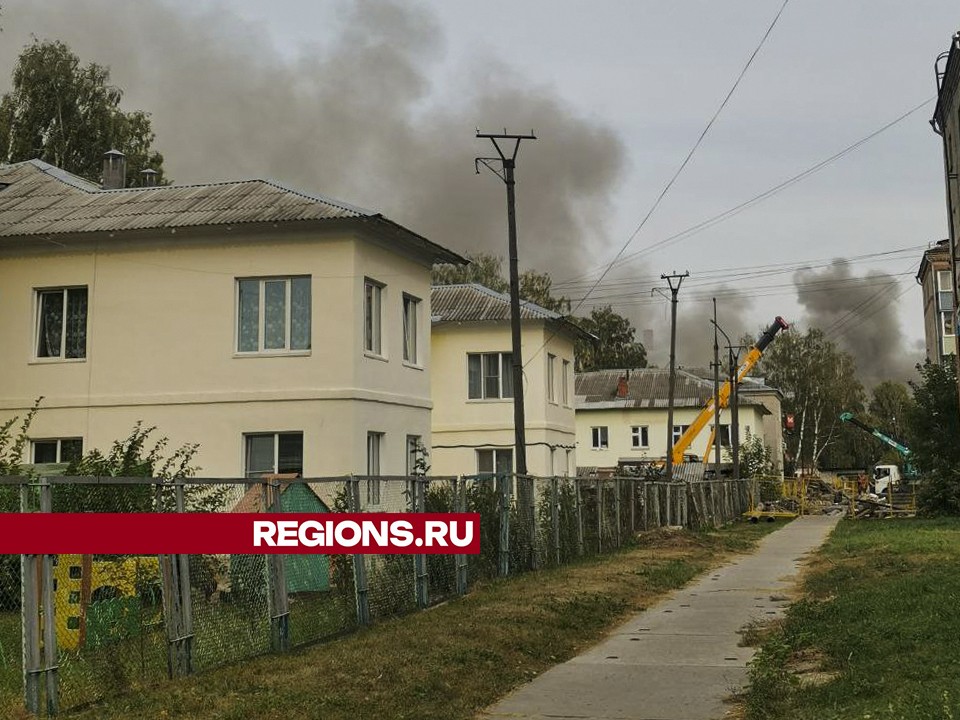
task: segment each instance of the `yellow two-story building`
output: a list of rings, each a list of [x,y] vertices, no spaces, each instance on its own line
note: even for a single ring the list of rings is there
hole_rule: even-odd
[[[37,160],[0,168],[0,420],[25,413],[39,396],[44,398],[31,430],[31,462],[59,462],[126,436],[137,420],[158,428],[173,445],[200,443],[196,461],[204,477],[258,476],[267,473],[297,473],[313,477],[349,474],[402,475],[407,471],[410,443],[429,445],[431,422],[430,272],[434,262],[465,263],[462,257],[373,212],[262,180],[179,186],[106,189]],[[368,505],[380,504],[379,482],[365,490]],[[115,177],[119,153],[110,153],[104,177]]]
[[[458,284],[432,288],[432,393],[433,397],[431,474],[510,473],[515,469],[511,328],[509,296],[478,284]],[[556,313],[524,300],[521,304],[521,354],[523,362],[527,464],[529,474],[542,477],[574,474],[576,466],[574,404],[574,344],[583,330]]]

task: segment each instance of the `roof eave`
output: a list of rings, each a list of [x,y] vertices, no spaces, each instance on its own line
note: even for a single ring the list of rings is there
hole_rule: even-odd
[[[960,31],[953,36],[947,62],[938,92],[937,103],[933,115],[932,123],[936,132],[942,134],[946,124],[946,99],[951,92],[956,93],[960,87]]]
[[[365,218],[357,218],[361,222],[368,222],[403,241],[427,253],[435,264],[441,263],[461,265],[469,265],[469,260],[455,252],[446,248],[391,220],[379,213]]]

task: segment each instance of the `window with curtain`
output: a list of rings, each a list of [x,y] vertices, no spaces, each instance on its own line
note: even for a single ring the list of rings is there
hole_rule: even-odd
[[[378,432],[368,432],[367,437],[367,505],[379,505],[381,501],[381,482],[378,478],[381,473],[381,455],[384,433]]]
[[[546,369],[547,375],[547,400],[552,403],[557,403],[556,370],[557,359],[555,355],[547,353],[547,365]]]
[[[631,431],[631,443],[633,448],[649,448],[649,426],[632,426]]]
[[[384,286],[376,281],[366,279],[364,287],[364,351],[378,355],[382,355],[382,299]]]
[[[470,353],[468,357],[468,399],[500,399],[513,397],[512,366],[512,353]]]
[[[275,353],[311,350],[311,277],[250,278],[237,280],[237,306],[238,310],[237,329],[237,351],[241,353]]]
[[[418,320],[420,304],[420,300],[408,295],[403,295],[403,357],[404,361],[414,364],[419,364],[418,345]]]
[[[87,287],[68,288],[37,290],[36,349],[36,358],[84,359],[86,355],[88,293]]]
[[[591,428],[591,447],[594,449],[606,449],[609,447],[608,438],[608,426],[597,426]]]

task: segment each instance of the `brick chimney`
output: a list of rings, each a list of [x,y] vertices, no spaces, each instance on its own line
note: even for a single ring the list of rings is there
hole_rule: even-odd
[[[102,188],[106,190],[113,189],[121,189],[125,187],[126,183],[126,159],[124,154],[117,150],[108,150],[103,157],[103,171]]]
[[[621,376],[618,381],[616,396],[619,399],[623,399],[628,396],[629,388],[629,384],[627,378],[623,376]]]

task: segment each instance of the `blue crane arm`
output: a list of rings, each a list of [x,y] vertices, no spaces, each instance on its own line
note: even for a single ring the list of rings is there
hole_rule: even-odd
[[[909,458],[911,454],[910,449],[898,442],[875,427],[867,425],[859,420],[851,412],[845,412],[840,415],[841,421],[849,423],[861,429],[875,437],[896,450],[905,458]]]

